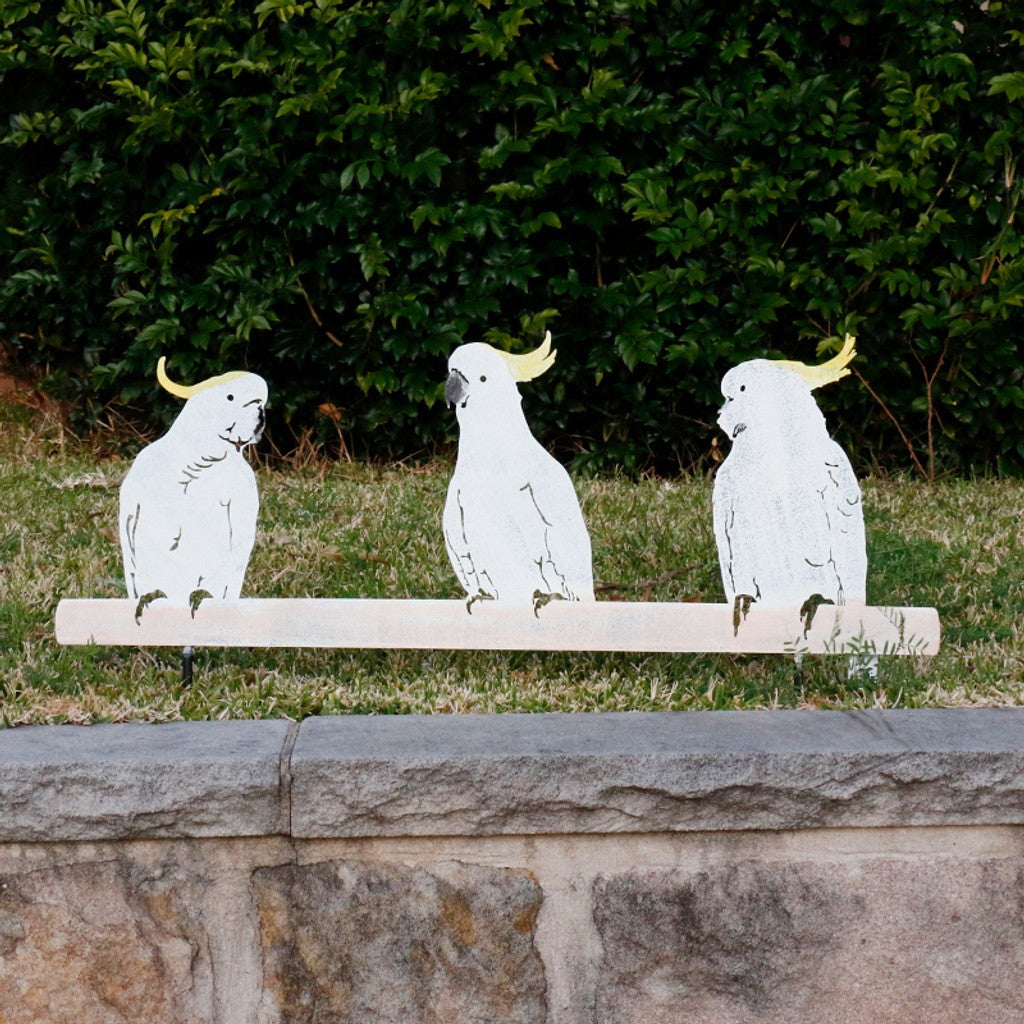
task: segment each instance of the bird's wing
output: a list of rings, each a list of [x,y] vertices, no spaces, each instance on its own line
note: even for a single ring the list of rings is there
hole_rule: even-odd
[[[727,601],[731,601],[738,593],[754,597],[760,596],[758,578],[764,574],[761,569],[763,551],[758,545],[757,522],[752,524],[748,500],[744,501],[743,486],[754,484],[749,478],[744,480],[727,458],[716,473],[713,490],[713,526],[723,585]]]
[[[179,590],[174,556],[180,548],[183,527],[161,496],[162,488],[157,485],[153,476],[154,460],[139,458],[126,477],[120,491],[119,534],[121,544],[126,585],[129,596],[137,597],[161,589],[170,597],[172,590]]]
[[[255,540],[259,506],[259,495],[255,475],[243,461],[230,497],[219,500],[213,514],[221,523],[222,532],[226,525],[226,544],[211,555],[209,562],[210,582],[210,591],[217,597],[237,599],[241,592]]]
[[[190,593],[202,588],[217,598],[237,598],[240,592],[254,540],[259,501],[255,480],[250,470],[233,475],[224,489],[210,494],[195,490],[202,478],[198,477],[185,488],[176,463],[166,457],[166,448],[141,452],[121,486],[119,529],[128,594],[138,597],[160,589],[173,604],[187,603]],[[219,472],[216,467],[204,472]]]
[[[529,497],[535,516],[531,533],[535,539],[534,550],[541,564],[541,573],[549,593],[556,593],[573,600],[592,600],[594,596],[591,542],[575,490],[565,468],[538,445],[542,457],[535,458],[529,467],[528,478],[521,489]]]
[[[477,593],[478,588],[472,566],[472,560],[465,532],[465,510],[463,505],[461,487],[454,476],[448,489],[442,520],[443,530],[446,548],[452,567],[466,593],[471,595]]]
[[[830,552],[839,586],[841,599],[847,601],[864,601],[866,596],[866,575],[867,567],[862,499],[859,485],[845,452],[834,442],[830,442],[824,456],[824,467],[827,484],[822,491],[825,513],[827,518]]]
[[[732,575],[732,559],[727,526],[732,513],[732,498],[730,482],[725,478],[724,465],[719,467],[714,481],[712,499],[712,509],[713,529],[724,591],[728,600],[735,591]]]

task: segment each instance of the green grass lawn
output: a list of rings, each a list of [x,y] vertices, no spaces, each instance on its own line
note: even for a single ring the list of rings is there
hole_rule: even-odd
[[[908,479],[864,480],[871,604],[936,605],[943,623],[943,649],[936,658],[886,658],[876,682],[849,683],[844,658],[807,658],[801,672],[784,656],[258,650],[197,651],[195,686],[182,689],[175,651],[59,647],[53,639],[53,612],[60,597],[124,597],[116,530],[118,486],[128,461],[102,457],[20,408],[0,406],[0,713],[4,724],[284,716],[299,718],[312,714],[570,711],[801,707],[900,707],[1024,704],[1024,546],[1021,535],[1024,484],[1007,480],[947,481],[930,486]],[[260,467],[260,528],[245,589],[252,596],[456,598],[461,595],[444,552],[439,523],[450,466],[391,467],[311,462],[310,466]],[[586,478],[575,481],[592,536],[599,599],[723,601],[711,525],[711,479],[677,479]]]

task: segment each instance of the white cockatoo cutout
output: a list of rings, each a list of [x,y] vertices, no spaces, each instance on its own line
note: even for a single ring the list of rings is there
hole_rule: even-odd
[[[806,630],[819,604],[865,602],[867,565],[861,491],[846,454],[830,437],[812,391],[850,374],[847,364],[853,359],[855,338],[847,334],[842,350],[832,359],[816,367],[793,361],[754,359],[728,370],[722,381],[723,404],[717,422],[731,440],[731,450],[716,474],[713,493],[714,529],[726,599],[734,605],[736,623],[754,601],[776,606],[791,605],[800,608]]]
[[[532,352],[518,355],[503,352],[486,343],[469,343],[456,348],[448,362],[449,373],[444,392],[446,401],[455,407],[460,430],[457,459],[443,514],[443,531],[451,564],[472,605],[477,599],[491,599],[507,603],[533,605],[535,611],[551,599],[594,600],[591,544],[578,499],[566,470],[533,437],[522,410],[518,383],[533,380],[552,366],[556,355],[548,332],[541,346]]]
[[[119,530],[128,596],[138,600],[136,618],[157,597],[175,605],[190,605],[194,613],[203,598],[238,599],[255,537],[259,499],[255,476],[245,457],[244,448],[259,441],[264,428],[268,388],[262,377],[245,371],[226,373],[188,387],[171,382],[165,371],[165,358],[159,360],[156,377],[163,388],[186,402],[166,434],[139,452],[120,488]]]

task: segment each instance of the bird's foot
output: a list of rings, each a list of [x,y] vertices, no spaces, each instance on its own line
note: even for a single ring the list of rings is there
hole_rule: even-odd
[[[204,589],[198,588],[189,593],[189,605],[191,612],[191,616],[194,620],[197,611],[203,600],[207,598],[212,598],[212,594]]]
[[[741,621],[745,620],[752,604],[756,602],[757,597],[747,594],[736,594],[733,605],[733,619],[734,637],[738,635],[738,631]]]
[[[490,594],[480,589],[477,593],[469,598],[466,603],[467,612],[472,615],[472,605],[478,601],[493,600],[495,599],[493,594]]]
[[[535,590],[532,596],[534,615],[539,618],[539,610],[554,600],[565,600],[564,594],[558,593],[544,593],[539,590]]]
[[[163,598],[166,599],[166,594],[161,590],[157,589],[149,592],[140,597],[137,604],[134,615],[136,623],[141,625],[141,618],[144,611],[153,601]]]
[[[832,599],[828,599],[819,593],[814,593],[803,602],[800,611],[800,617],[804,627],[803,635],[806,640],[817,610],[823,604],[832,605],[836,604]]]

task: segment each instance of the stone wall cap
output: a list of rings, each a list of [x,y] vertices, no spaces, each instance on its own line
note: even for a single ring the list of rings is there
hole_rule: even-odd
[[[0,841],[63,841],[135,838],[260,835],[282,830],[282,812],[280,762],[291,722],[261,721],[142,723],[22,727],[0,731]]]
[[[179,721],[159,723],[105,723],[92,725],[24,726],[0,730],[0,759],[5,763],[134,762],[227,761],[279,753],[291,722],[282,720]]]
[[[363,759],[482,757],[582,755],[629,756],[689,754],[702,757],[730,753],[828,753],[878,751],[1012,751],[1024,749],[1024,708],[937,709],[812,711],[774,710],[678,712],[616,712],[470,715],[336,716],[305,719],[293,758],[297,763],[320,758],[341,762]]]
[[[768,711],[318,718],[304,721],[292,759],[292,830],[295,837],[596,833],[912,825],[1024,823],[1024,709],[925,709],[900,711]]]
[[[112,839],[288,835],[297,838],[512,835],[1024,823],[1024,708],[874,711],[757,711],[326,717],[308,719],[300,725],[283,720],[33,727],[0,730],[0,841],[82,841]]]

